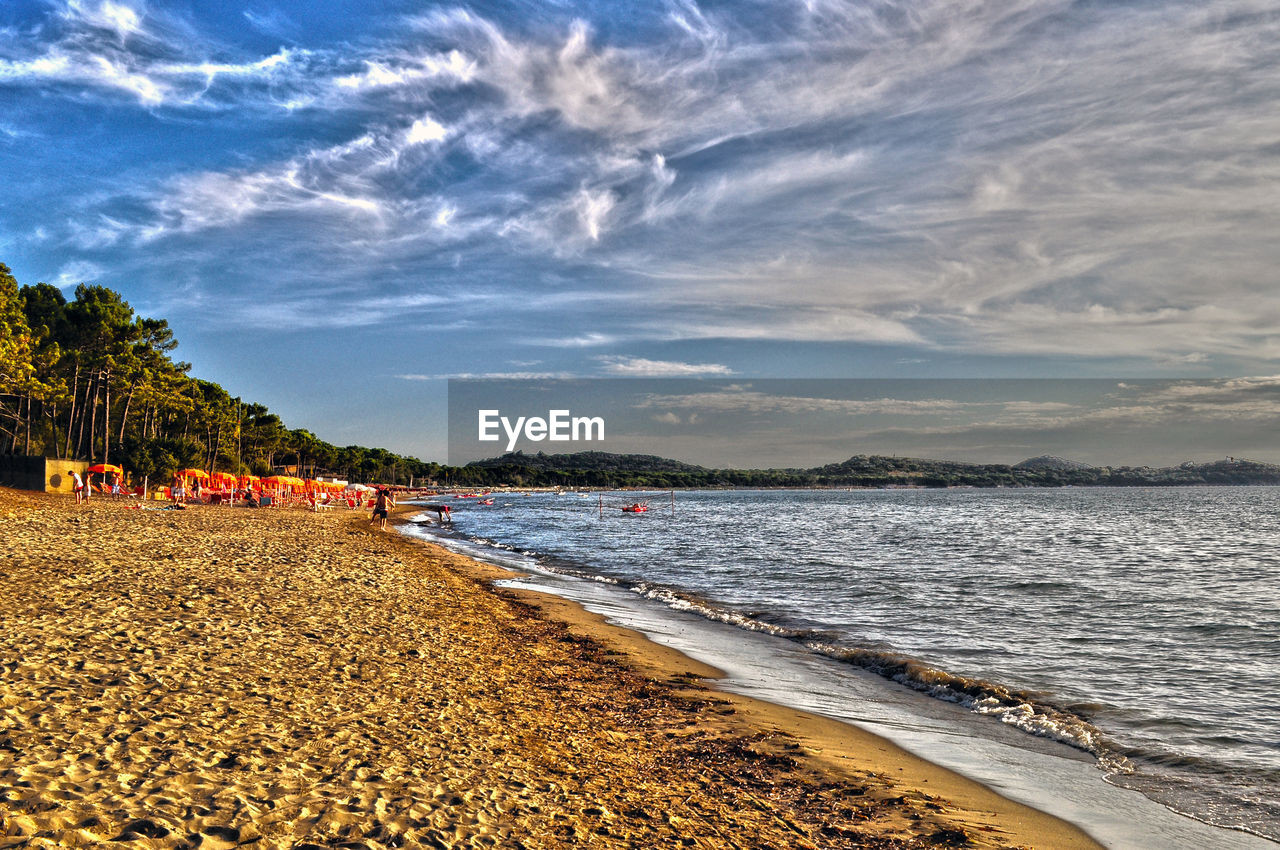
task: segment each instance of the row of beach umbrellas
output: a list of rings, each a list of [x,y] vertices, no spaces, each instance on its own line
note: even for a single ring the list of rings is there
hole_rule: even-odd
[[[284,489],[315,492],[327,491],[336,493],[348,489],[366,492],[376,489],[364,484],[344,485],[337,483],[280,475],[262,477],[251,475],[238,476],[227,472],[216,472],[210,473],[202,469],[188,468],[178,471],[176,475],[184,479],[198,479],[220,488],[242,487],[253,489]],[[111,474],[123,476],[123,468],[114,464],[93,464],[86,469],[90,473]]]
[[[240,487],[252,489],[284,489],[315,492],[326,491],[337,493],[345,489],[368,490],[374,489],[365,485],[345,485],[333,482],[329,482],[284,475],[277,475],[262,477],[252,475],[236,476],[232,473],[222,472],[209,473],[200,469],[189,468],[178,471],[177,475],[183,478],[196,478],[218,487]]]

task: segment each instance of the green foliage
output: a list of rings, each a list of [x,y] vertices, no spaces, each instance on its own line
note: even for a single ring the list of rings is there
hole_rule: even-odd
[[[164,437],[147,439],[130,436],[123,443],[119,463],[136,478],[149,477],[152,482],[165,482],[180,468],[198,467],[206,449],[200,442],[190,439]]]
[[[0,395],[17,395],[26,391],[34,374],[33,351],[33,334],[27,323],[17,283],[8,266],[0,262]]]
[[[973,464],[923,459],[858,455],[840,463],[809,469],[710,469],[647,455],[624,455],[595,452],[555,455],[515,453],[475,462],[459,470],[448,470],[449,479],[460,486],[590,487],[595,488],[795,488],[976,487],[1157,486],[1197,484],[1280,484],[1280,466],[1237,460],[1161,469],[1120,467],[1102,468],[1075,463]]]
[[[287,466],[300,475],[334,474],[358,481],[408,484],[442,468],[378,449],[332,446],[305,429],[291,430],[264,405],[233,398],[220,385],[189,376],[190,364],[174,361],[171,355],[178,343],[165,320],[137,316],[126,300],[106,287],[81,283],[69,303],[58,288],[44,283],[19,288],[7,266],[0,264],[0,450],[121,463],[132,478],[164,479],[177,468],[192,467],[269,475]]]

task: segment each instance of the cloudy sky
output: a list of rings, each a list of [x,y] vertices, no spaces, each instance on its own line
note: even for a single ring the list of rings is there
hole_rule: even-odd
[[[934,0],[431,3],[6,0],[0,7],[0,257],[23,283],[101,283],[120,291],[140,313],[168,318],[194,371],[337,444],[364,443],[443,460],[446,378],[491,375],[581,377],[1258,377],[1280,373],[1280,8],[1259,0],[1107,2]],[[1209,458],[1234,450],[1206,443]]]
[[[1098,466],[1170,466],[1187,461],[1221,460],[1225,455],[1279,464],[1280,377],[1212,379],[777,379],[660,378],[524,380],[452,380],[449,389],[449,462],[459,464],[516,449],[530,453],[592,450],[652,454],[681,459],[712,467],[810,467],[841,461],[856,453],[1012,464],[1048,454]],[[520,416],[548,421],[529,437]],[[551,412],[563,411],[552,426]],[[482,436],[480,413],[487,412]],[[598,416],[601,426],[586,423]]]

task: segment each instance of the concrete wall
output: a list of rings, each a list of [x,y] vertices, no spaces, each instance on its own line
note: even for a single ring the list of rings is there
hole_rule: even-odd
[[[72,470],[80,471],[83,476],[90,463],[86,461],[63,460],[21,455],[0,455],[0,485],[12,488],[57,493],[73,494],[73,480],[70,474]]]

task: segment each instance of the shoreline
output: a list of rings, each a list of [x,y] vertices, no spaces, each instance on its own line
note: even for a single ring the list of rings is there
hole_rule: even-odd
[[[78,507],[69,498],[0,490],[0,550],[10,565],[0,623],[0,786],[0,833],[6,846],[70,846],[116,840],[142,847],[323,847],[472,846],[925,847],[967,841],[974,847],[1097,847],[1083,832],[903,753],[857,729],[717,690],[701,681],[713,672],[568,603],[529,598],[488,584],[498,569],[403,536],[370,530],[365,512],[256,511],[218,506],[148,512],[106,500]]]
[[[887,739],[856,726],[807,711],[718,688],[715,681],[726,677],[724,671],[654,641],[636,629],[609,622],[605,616],[589,611],[579,603],[547,592],[515,588],[497,588],[491,583],[519,575],[517,571],[470,558],[423,539],[406,537],[411,543],[447,552],[500,596],[534,607],[551,619],[561,622],[574,634],[598,642],[624,657],[624,664],[653,679],[684,684],[699,679],[708,682],[718,698],[726,701],[750,728],[777,730],[800,745],[792,755],[810,762],[824,773],[892,776],[896,787],[921,798],[944,797],[941,808],[953,814],[961,813],[965,831],[974,842],[979,834],[1001,834],[1002,838],[1032,847],[1101,848],[1100,844],[1076,825],[1004,797],[989,787],[907,751]],[[399,505],[392,514],[397,529],[408,524],[403,517],[420,512],[414,505]]]
[[[1054,735],[1037,736],[979,712],[968,711],[936,695],[902,687],[834,656],[718,615],[715,602],[702,602],[694,590],[690,609],[678,588],[655,595],[645,582],[680,582],[660,550],[640,549],[656,562],[648,566],[631,551],[614,553],[630,566],[619,568],[606,552],[595,553],[616,569],[603,568],[575,535],[563,550],[534,527],[518,524],[505,537],[498,517],[458,535],[425,522],[406,532],[505,570],[502,587],[540,592],[580,605],[617,625],[727,672],[716,688],[823,716],[886,738],[920,757],[960,773],[1014,801],[1075,824],[1101,844],[1121,850],[1139,850],[1155,846],[1192,850],[1206,846],[1251,850],[1276,846],[1255,827],[1216,824],[1122,781],[1114,781],[1087,748],[1070,746]]]

